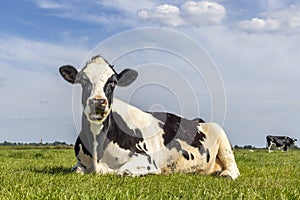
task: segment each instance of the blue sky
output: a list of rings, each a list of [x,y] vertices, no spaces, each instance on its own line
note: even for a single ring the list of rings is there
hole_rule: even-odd
[[[58,76],[58,66],[65,64],[73,64],[79,68],[91,52],[95,52],[98,45],[117,34],[137,28],[158,27],[176,31],[189,37],[203,47],[219,71],[225,90],[226,97],[225,104],[226,113],[221,109],[226,119],[218,121],[223,126],[233,144],[264,146],[266,134],[287,135],[300,139],[300,95],[299,90],[300,36],[300,3],[295,0],[247,0],[181,1],[140,0],[135,2],[123,0],[113,0],[109,1],[95,0],[86,1],[28,0],[20,1],[13,0],[0,2],[0,90],[1,94],[0,105],[0,141],[25,142],[36,142],[42,140],[51,142],[56,140],[74,143],[77,133],[73,118],[72,102],[74,98],[73,88]],[[150,52],[130,55],[123,59],[119,59],[115,64],[131,66],[150,66],[151,61],[162,66],[172,66],[176,62],[164,54],[164,61],[160,61],[162,54]],[[153,97],[158,103],[144,101],[136,93],[131,101],[144,109],[156,107],[173,110],[156,92]],[[199,115],[205,119],[211,119],[211,94],[203,89],[203,101],[200,106],[202,111]],[[186,80],[193,80],[193,75],[184,74]],[[177,43],[174,38],[169,37],[168,44]],[[193,55],[193,50],[185,49],[186,55]],[[121,47],[114,43],[110,52]],[[134,40],[129,38],[124,44],[129,44]],[[185,65],[179,59],[175,65]],[[107,54],[109,59],[111,54],[102,52],[96,54]],[[147,92],[155,90],[148,88]],[[179,91],[182,86],[178,86]]]

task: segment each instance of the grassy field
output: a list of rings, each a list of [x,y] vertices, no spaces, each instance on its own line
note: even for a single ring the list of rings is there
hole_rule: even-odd
[[[177,199],[282,199],[300,199],[300,151],[291,151],[287,152],[275,151],[270,154],[265,150],[261,150],[250,152],[247,150],[236,150],[235,153],[241,175],[238,179],[233,181],[222,178],[189,174],[188,175],[180,174],[165,176],[152,175],[144,177],[120,177],[113,175],[96,175],[92,174],[80,176],[76,174],[70,173],[70,169],[76,161],[72,149],[38,148],[39,149],[25,148],[0,147],[0,199],[68,199],[139,199],[168,199],[172,200]]]

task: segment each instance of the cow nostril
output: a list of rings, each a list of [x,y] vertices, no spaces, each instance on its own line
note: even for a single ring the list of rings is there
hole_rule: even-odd
[[[99,102],[100,100],[100,105],[105,106],[106,106],[107,102],[105,99],[100,99]]]
[[[89,106],[93,107],[98,106],[105,107],[107,104],[107,100],[106,99],[102,99],[92,98],[94,99],[90,99],[89,102]]]

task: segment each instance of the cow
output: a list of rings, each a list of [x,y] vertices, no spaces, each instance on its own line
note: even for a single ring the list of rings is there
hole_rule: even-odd
[[[138,108],[114,97],[114,91],[115,87],[125,87],[132,83],[138,76],[138,72],[132,69],[125,69],[121,72],[117,73],[112,65],[101,56],[94,56],[80,71],[70,65],[60,66],[59,71],[63,78],[70,83],[75,84],[80,84],[82,87],[82,105],[83,109],[82,118],[82,126],[74,147],[77,160],[77,164],[71,170],[80,174],[90,173],[109,174],[116,174],[122,176],[143,176],[149,174],[194,173],[206,175],[215,175],[232,179],[236,179],[240,174],[235,159],[231,145],[223,129],[217,123],[205,123],[201,118],[189,119],[170,113],[164,112],[145,112]]]
[[[274,136],[268,135],[266,136],[268,152],[270,153],[271,151],[271,147],[274,145],[276,145],[276,147],[281,148],[284,150],[282,151],[287,151],[288,147],[290,147],[296,143],[297,139],[288,137],[286,136]]]

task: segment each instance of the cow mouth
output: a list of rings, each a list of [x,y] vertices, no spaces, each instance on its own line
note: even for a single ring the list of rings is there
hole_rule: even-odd
[[[103,113],[98,113],[94,112],[96,113],[90,113],[89,115],[89,119],[93,121],[99,121],[103,120],[106,115],[106,113],[102,112]]]

